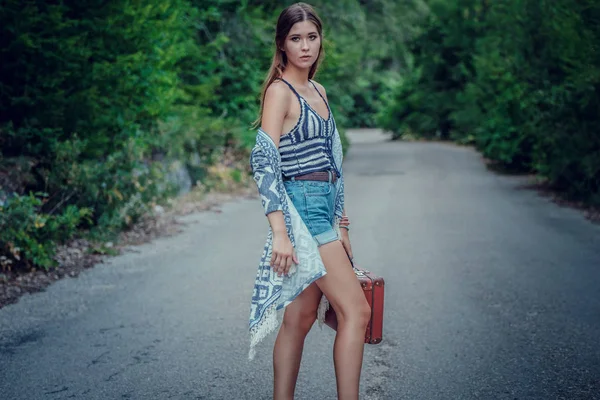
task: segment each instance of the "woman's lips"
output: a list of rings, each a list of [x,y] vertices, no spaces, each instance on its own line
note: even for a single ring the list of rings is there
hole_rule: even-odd
[[[310,59],[312,57],[310,56],[302,56],[299,58],[306,60],[306,59]]]

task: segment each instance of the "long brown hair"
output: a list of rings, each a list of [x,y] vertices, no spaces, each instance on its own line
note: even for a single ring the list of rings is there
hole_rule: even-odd
[[[283,74],[287,65],[287,57],[284,51],[282,51],[286,38],[293,25],[298,22],[309,21],[313,23],[316,27],[321,40],[319,52],[317,59],[310,68],[308,79],[312,79],[316,73],[323,57],[323,45],[322,22],[311,5],[301,2],[289,6],[280,13],[276,26],[275,43],[275,51],[271,66],[262,87],[259,116],[253,124],[253,128],[258,127],[262,119],[264,100],[265,94],[267,89],[275,79],[280,78]]]

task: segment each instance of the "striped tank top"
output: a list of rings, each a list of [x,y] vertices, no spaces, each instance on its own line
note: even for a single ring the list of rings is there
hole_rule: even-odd
[[[335,172],[339,178],[340,174],[335,167],[332,149],[333,136],[336,128],[335,122],[328,104],[313,82],[309,80],[325,103],[330,114],[326,120],[312,108],[309,104],[294,88],[290,83],[280,77],[279,79],[288,85],[298,98],[300,105],[300,117],[295,126],[287,133],[280,137],[279,152],[281,156],[281,167],[284,178],[289,178],[313,172],[330,170]]]

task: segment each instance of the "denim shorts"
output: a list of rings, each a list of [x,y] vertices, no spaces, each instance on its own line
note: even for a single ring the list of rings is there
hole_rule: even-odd
[[[287,193],[302,219],[315,240],[318,246],[326,244],[339,239],[337,232],[333,227],[335,211],[335,184],[325,181],[293,180],[285,180],[284,185]]]

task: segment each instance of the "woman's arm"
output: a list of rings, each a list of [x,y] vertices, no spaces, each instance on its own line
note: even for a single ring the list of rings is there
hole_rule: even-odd
[[[283,82],[277,81],[271,84],[266,91],[263,106],[263,112],[261,122],[261,127],[263,131],[269,135],[277,147],[279,146],[280,138],[283,128],[284,121],[290,105],[290,90]]]
[[[273,82],[266,91],[263,106],[263,114],[261,120],[261,129],[271,137],[276,147],[279,147],[280,138],[283,128],[283,124],[289,108],[290,92],[288,88],[281,82]],[[268,207],[266,214],[273,233],[273,238],[272,253],[270,263],[276,273],[280,276],[288,273],[293,263],[298,264],[298,260],[292,244],[288,236],[283,213],[279,204],[272,208]]]
[[[280,138],[282,132],[284,120],[286,116],[289,105],[289,90],[283,82],[275,81],[266,90],[263,107],[263,113],[261,121],[261,129],[270,136],[277,148],[279,146]],[[283,234],[287,235],[285,223],[282,211],[275,211],[267,214],[267,217],[272,230],[275,235],[279,235]]]

